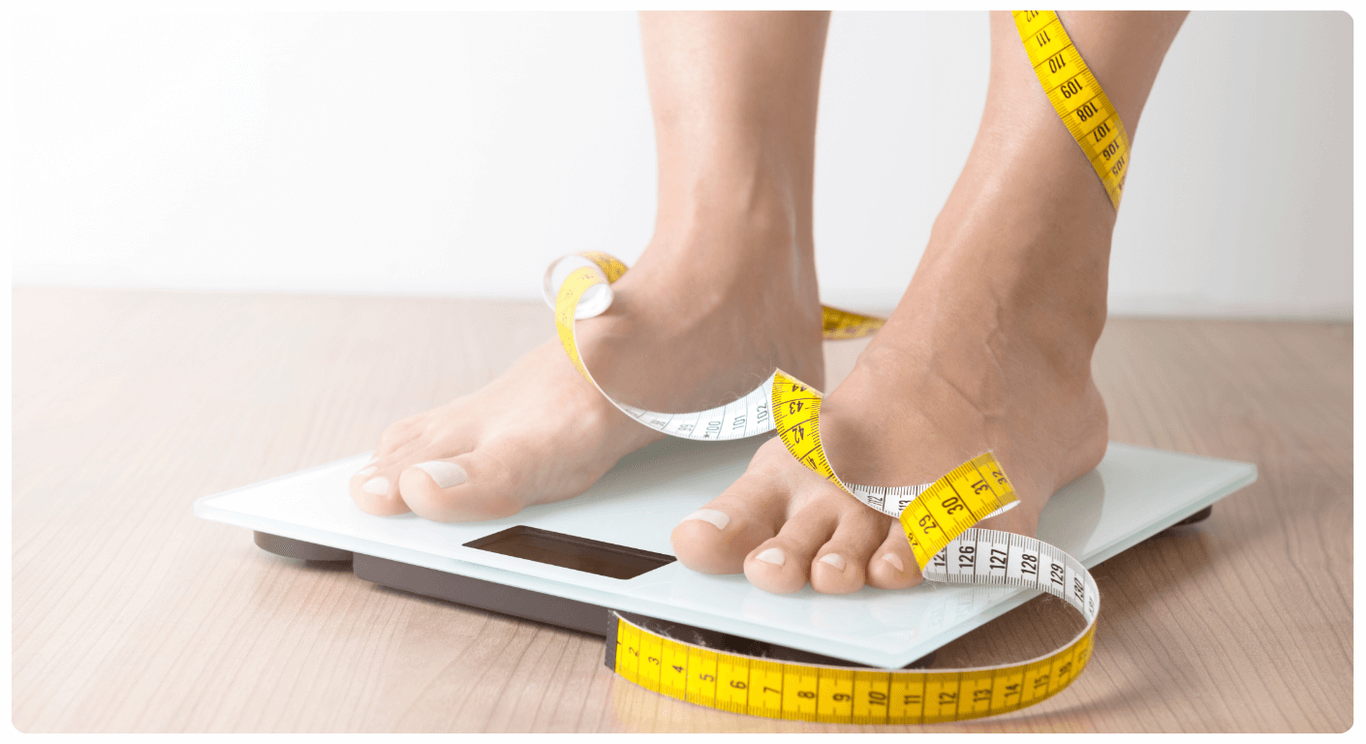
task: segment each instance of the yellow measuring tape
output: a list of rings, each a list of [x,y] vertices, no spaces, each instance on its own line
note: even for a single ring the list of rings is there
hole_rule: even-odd
[[[1055,111],[1083,151],[1102,182],[1115,209],[1119,207],[1128,163],[1129,143],[1126,131],[1118,113],[1073,44],[1055,11],[1012,11],[1016,26],[1035,72]]]
[[[1045,591],[1064,600],[1084,617],[1086,625],[1064,648],[1022,663],[939,671],[886,670],[785,662],[711,649],[666,637],[619,617],[607,650],[615,671],[628,680],[660,694],[711,708],[774,718],[856,724],[921,724],[971,719],[1012,711],[1044,700],[1068,686],[1089,660],[1099,604],[1099,590],[1087,569],[1060,549],[1030,537],[970,527],[987,516],[1000,513],[1017,503],[1011,484],[990,452],[960,466],[923,489],[899,518],[926,581],[1017,586]],[[780,372],[776,373],[772,404],[778,435],[791,452],[809,468],[853,494],[829,467],[819,440],[820,393]]]
[[[778,661],[712,649],[669,638],[617,616],[606,654],[616,672],[631,682],[676,699],[728,711],[784,719],[863,724],[911,724],[956,721],[1004,713],[1039,702],[1061,691],[1078,675],[1090,658],[1100,596],[1092,576],[1079,561],[1057,548],[1030,537],[973,527],[1019,504],[1008,477],[990,452],[977,456],[931,484],[893,487],[850,485],[839,479],[825,454],[820,437],[821,393],[778,370],[753,392],[721,407],[689,413],[652,412],[611,401],[620,409],[656,431],[693,440],[725,440],[776,431],[791,454],[806,466],[870,507],[898,518],[925,581],[1015,586],[1043,591],[1064,600],[1082,615],[1086,627],[1059,650],[1021,663],[964,669],[931,671],[868,669]],[[1052,11],[1016,11],[1013,16],[1038,78],[1058,114],[1092,164],[1117,210],[1127,167],[1128,139],[1118,115]],[[604,253],[583,253],[559,259],[545,273],[545,296],[555,313],[561,343],[577,370],[602,393],[578,352],[574,331],[575,320],[599,315],[612,304],[611,284],[627,271],[624,263]],[[825,339],[855,338],[876,332],[882,319],[823,307]]]

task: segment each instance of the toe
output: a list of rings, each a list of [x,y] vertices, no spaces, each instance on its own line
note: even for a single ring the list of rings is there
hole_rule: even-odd
[[[397,485],[392,475],[392,467],[385,467],[386,463],[381,460],[363,468],[352,476],[349,483],[349,492],[357,506],[365,513],[380,516],[389,516],[405,513],[409,510],[399,496]]]
[[[868,563],[866,580],[869,585],[881,589],[895,590],[908,588],[921,583],[922,578],[909,543],[899,523],[893,521],[887,531],[886,538],[874,553]]]
[[[480,521],[507,517],[518,512],[524,504],[517,497],[518,489],[511,471],[504,462],[486,449],[476,449],[471,452],[452,457],[422,459],[403,469],[398,480],[397,489],[403,502],[417,515],[430,520],[442,522]]]
[[[810,568],[810,583],[817,592],[828,594],[845,594],[857,591],[864,586],[867,566],[871,556],[884,540],[890,518],[851,499],[845,499],[849,503],[842,506],[838,525],[830,539],[818,550]]]
[[[810,568],[818,550],[831,539],[839,523],[839,511],[830,499],[815,499],[789,518],[775,537],[760,544],[749,553],[744,562],[744,573],[754,586],[773,593],[790,593],[799,590],[807,583]]]
[[[672,531],[671,540],[674,551],[681,562],[690,569],[711,574],[733,574],[745,571],[745,558],[756,546],[777,534],[786,510],[786,495],[779,484],[757,472],[748,471],[719,497],[683,519]]]

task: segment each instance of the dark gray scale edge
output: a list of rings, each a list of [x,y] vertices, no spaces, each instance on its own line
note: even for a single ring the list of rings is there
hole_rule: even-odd
[[[1212,513],[1212,504],[1181,521],[1177,522],[1174,526],[1188,525],[1202,521],[1210,517]]]

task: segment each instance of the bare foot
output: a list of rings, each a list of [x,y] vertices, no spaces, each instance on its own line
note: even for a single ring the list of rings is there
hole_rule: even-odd
[[[851,375],[823,401],[821,435],[832,466],[844,482],[884,486],[929,483],[981,452],[993,451],[1015,486],[1021,505],[981,526],[1033,536],[1040,513],[1054,491],[1098,465],[1107,446],[1107,413],[1090,373],[1091,354],[1105,323],[1109,244],[1116,216],[1097,177],[1044,98],[1016,36],[1003,47],[993,18],[993,75],[986,116],[965,170],[937,220],[922,262],[893,316],[860,357]],[[671,534],[675,551],[684,565],[707,573],[745,573],[753,584],[771,592],[794,592],[808,583],[820,593],[846,594],[867,585],[887,589],[907,588],[922,580],[901,527],[807,470],[774,438],[757,452],[746,474],[696,518],[684,519]]]
[[[642,13],[640,30],[654,118],[659,175],[659,208],[654,239],[639,261],[614,285],[615,301],[606,314],[577,324],[579,347],[596,380],[620,402],[660,412],[698,411],[746,395],[780,366],[818,385],[823,378],[820,310],[813,263],[811,198],[816,113],[827,13]],[[569,498],[587,489],[622,456],[661,437],[619,411],[577,373],[553,337],[488,386],[447,405],[393,424],[382,436],[375,463],[351,479],[351,494],[360,508],[375,515],[411,511],[437,521],[476,520],[508,516],[528,505]],[[554,325],[547,313],[547,336]]]
[[[1056,246],[1071,245],[1094,251],[1090,230],[1041,230],[1017,208],[986,197],[978,199],[973,215],[998,215],[957,230],[936,229],[926,259],[895,313],[861,355],[853,372],[822,403],[821,434],[831,463],[844,482],[888,486],[928,483],[982,452],[993,451],[1015,486],[1021,505],[981,526],[1033,536],[1041,509],[1055,490],[1092,469],[1104,455],[1108,438],[1105,405],[1090,376],[1090,356],[1104,321],[1105,266],[1060,260]],[[793,592],[808,583],[824,593],[848,593],[865,585],[901,589],[920,582],[919,573],[901,527],[806,469],[774,438],[758,451],[745,475],[705,509],[728,515],[719,531],[715,521],[685,520],[673,532],[674,549],[685,566],[711,573],[744,572],[757,587],[776,592]],[[1047,261],[1031,262],[1008,258],[1035,255],[1046,249],[1052,254]],[[1093,224],[1108,219],[1098,207]]]
[[[777,365],[822,380],[821,321],[810,248],[784,233],[780,222],[752,217],[743,222],[710,219],[707,231],[676,240],[656,239],[637,264],[614,284],[615,302],[604,316],[577,322],[579,346],[598,383],[622,402],[662,412],[696,411],[736,399],[763,382]],[[623,456],[662,437],[619,411],[575,371],[557,340],[551,338],[486,387],[441,407],[399,421],[385,431],[376,450],[376,461],[351,478],[351,495],[361,510],[378,515],[412,512],[437,521],[473,521],[511,516],[528,505],[565,499],[585,491]]]

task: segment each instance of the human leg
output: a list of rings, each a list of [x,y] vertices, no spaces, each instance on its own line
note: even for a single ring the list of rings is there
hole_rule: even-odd
[[[1022,505],[982,526],[1033,535],[1040,511],[1055,490],[1096,466],[1107,444],[1107,412],[1090,375],[1090,357],[1105,323],[1109,247],[1116,214],[1088,161],[1058,119],[1033,72],[1009,13],[993,13],[991,75],[986,106],[969,159],[936,223],[918,269],[895,312],[860,357],[852,374],[823,401],[822,439],[831,462],[845,482],[891,486],[930,482],[977,454],[991,449],[1012,480]],[[744,572],[756,586],[774,592],[793,592],[808,582],[821,593],[848,593],[868,584],[889,589],[914,586],[921,578],[899,526],[808,471],[776,439],[762,446],[745,475],[706,508],[728,515],[724,529],[699,520],[685,520],[673,531],[673,547],[686,566],[712,573]],[[1160,63],[1185,13],[1061,13],[1065,27],[1133,135]]]
[[[576,334],[587,365],[604,387],[624,402],[661,411],[697,410],[724,402],[753,388],[779,365],[821,379],[820,315],[812,256],[810,196],[814,153],[814,122],[827,13],[647,13],[641,24],[658,151],[659,202],[655,233],[641,258],[616,284],[613,308],[604,316],[579,322]],[[511,516],[526,505],[570,498],[586,489],[624,455],[660,437],[620,412],[578,375],[553,337],[487,386],[441,407],[398,421],[382,434],[373,463],[351,478],[350,493],[361,510],[382,515],[410,511],[442,522]]]

